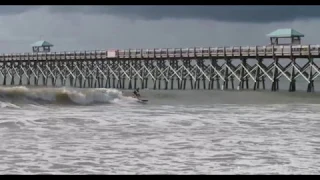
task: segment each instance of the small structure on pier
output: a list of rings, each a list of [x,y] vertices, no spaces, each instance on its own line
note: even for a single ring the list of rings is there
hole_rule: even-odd
[[[290,28],[285,28],[287,29],[277,29],[277,30],[272,32],[266,35],[269,37],[270,37],[271,45],[291,45],[289,44],[296,45],[301,44],[301,37],[305,37],[303,36],[305,35],[295,30]],[[279,39],[288,39],[291,41],[287,43],[279,43]]]
[[[46,41],[42,40],[40,41],[38,41],[34,43],[30,46],[32,46],[32,49],[34,53],[43,52],[50,52],[50,48],[53,47],[53,44],[50,43]]]

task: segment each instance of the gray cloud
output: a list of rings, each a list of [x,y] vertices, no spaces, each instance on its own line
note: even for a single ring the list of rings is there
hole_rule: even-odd
[[[320,17],[320,6],[52,6],[48,9],[54,13],[68,13],[73,12],[97,14],[105,14],[123,17],[131,19],[153,20],[170,19],[196,19],[211,20],[231,22],[242,22],[259,23],[282,22],[298,20],[311,19]]]
[[[296,20],[301,20],[319,18],[320,16],[320,6],[245,6],[165,6],[152,6],[0,6],[0,15],[18,14],[39,8],[47,8],[52,13],[70,13],[93,14],[103,14],[138,20],[152,20],[175,19],[195,19],[210,20],[230,22],[266,23],[275,22],[288,22]]]
[[[19,5],[11,6],[7,5],[3,5],[1,6],[0,7],[0,15],[7,15],[20,14],[28,11],[37,9],[41,7],[42,6],[23,6]]]
[[[318,34],[320,27],[320,19],[310,20],[311,21],[300,20],[284,22],[260,23],[247,23],[219,21],[210,19],[200,18],[164,18],[157,20],[140,20],[144,18],[137,15],[130,15],[138,20],[133,21],[129,18],[119,18],[120,15],[111,15],[112,12],[105,13],[106,7],[75,6],[65,7],[52,6],[39,8],[31,6],[29,9],[11,9],[6,16],[0,13],[0,23],[4,28],[0,32],[0,53],[19,52],[31,52],[30,44],[39,40],[41,35],[46,40],[55,45],[52,50],[57,51],[89,50],[98,49],[107,49],[114,48],[118,49],[135,48],[172,48],[189,47],[246,46],[265,45],[269,43],[269,39],[265,35],[278,28],[293,28],[306,35],[303,39],[303,44],[317,44],[320,40]],[[108,7],[111,8],[120,8],[120,6]],[[141,6],[137,6],[133,8],[144,8]],[[96,8],[95,11],[91,8]]]

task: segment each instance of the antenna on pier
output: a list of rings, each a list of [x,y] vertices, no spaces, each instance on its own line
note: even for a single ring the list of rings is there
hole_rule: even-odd
[[[290,28],[285,28],[287,29],[277,29],[277,30],[272,32],[266,35],[269,37],[270,37],[271,45],[296,45],[301,44],[301,37],[305,37],[303,36],[305,35],[295,30]],[[288,43],[283,43],[279,44],[279,39],[290,39],[290,42]]]

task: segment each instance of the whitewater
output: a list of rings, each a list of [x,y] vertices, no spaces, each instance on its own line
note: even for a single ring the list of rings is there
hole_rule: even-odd
[[[148,90],[141,90],[141,95],[149,100],[147,104],[138,103],[134,98],[130,97],[132,92],[127,90],[107,89],[85,89],[66,87],[53,88],[49,87],[37,87],[13,86],[11,87],[0,87],[0,174],[315,174],[319,174],[320,116],[320,97],[317,93],[309,94],[302,92],[291,93],[285,92],[222,91],[190,90],[183,91],[171,90],[164,91]]]

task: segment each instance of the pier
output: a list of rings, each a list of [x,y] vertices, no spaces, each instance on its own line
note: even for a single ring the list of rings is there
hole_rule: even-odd
[[[288,92],[296,91],[296,80],[301,77],[306,83],[306,92],[314,92],[314,82],[320,74],[320,70],[314,59],[320,58],[320,45],[301,45],[301,38],[305,36],[293,29],[279,29],[267,35],[270,39],[270,44],[263,46],[216,47],[169,48],[141,49],[125,49],[64,52],[50,52],[53,45],[46,41],[40,41],[32,45],[33,53],[0,54],[0,84],[5,85],[58,86],[69,86],[83,88],[108,88],[131,89],[135,88],[164,89],[210,89],[226,90],[230,89],[241,90],[245,89],[278,91],[280,79],[289,83]],[[284,44],[278,43],[280,39],[286,39],[291,42]],[[266,81],[270,83],[270,87],[266,87]]]

